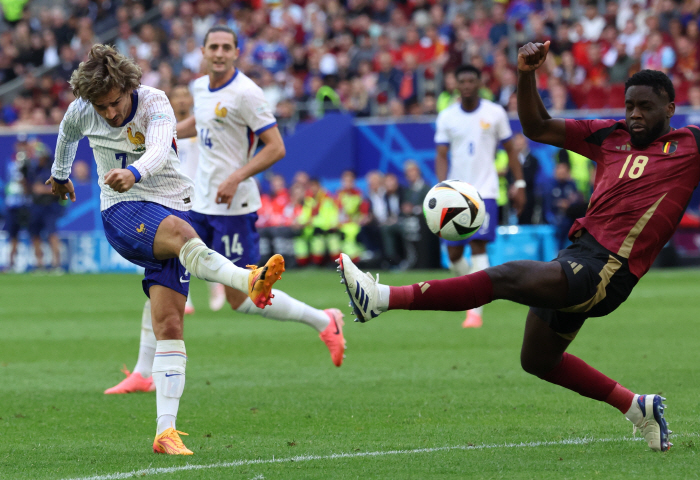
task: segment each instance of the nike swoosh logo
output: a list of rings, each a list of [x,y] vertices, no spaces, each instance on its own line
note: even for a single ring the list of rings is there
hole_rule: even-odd
[[[216,252],[212,252],[208,253],[208,255],[209,256],[215,253]]]
[[[190,279],[183,279],[183,277],[180,277],[180,283],[189,283],[190,281]]]
[[[183,375],[184,374],[170,374],[166,373],[165,376],[168,377]]]
[[[242,258],[243,257],[239,257],[235,259],[233,259],[229,260],[233,263],[235,263],[241,260]]]
[[[335,325],[336,323],[336,330],[335,335],[339,335],[340,333],[339,327],[336,321]]]

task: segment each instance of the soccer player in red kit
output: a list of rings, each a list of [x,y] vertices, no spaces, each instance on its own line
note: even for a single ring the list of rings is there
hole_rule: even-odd
[[[339,269],[358,319],[363,322],[391,309],[460,311],[477,307],[498,299],[506,299],[529,306],[520,361],[524,370],[542,379],[617,408],[641,431],[649,446],[655,451],[666,451],[671,446],[662,397],[658,395],[637,395],[576,357],[565,352],[587,318],[607,315],[625,301],[640,278],[647,272],[658,253],[671,237],[700,179],[700,129],[694,126],[672,129],[669,122],[675,111],[675,90],[670,80],[663,72],[644,70],[629,78],[625,86],[626,119],[622,121],[608,120],[567,120],[550,118],[536,89],[535,71],[545,60],[550,45],[546,42],[526,45],[519,49],[517,95],[518,113],[526,136],[535,141],[571,150],[597,162],[595,189],[585,216],[575,222],[569,234],[573,244],[560,252],[553,262],[513,261],[466,276],[399,287],[382,285],[356,267],[344,253],[339,258]]]

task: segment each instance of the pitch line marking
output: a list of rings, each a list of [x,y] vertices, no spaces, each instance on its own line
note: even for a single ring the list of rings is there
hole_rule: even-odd
[[[238,467],[239,466],[302,462],[318,460],[328,460],[364,457],[377,457],[393,455],[405,455],[456,450],[475,450],[509,448],[531,448],[553,446],[580,445],[595,443],[600,443],[630,441],[643,441],[643,437],[627,437],[596,439],[592,437],[584,437],[555,441],[517,443],[448,446],[440,447],[415,449],[333,454],[327,455],[302,455],[293,457],[264,459],[242,460],[230,462],[222,462],[211,464],[190,464],[174,467],[149,468],[127,472],[87,477],[76,477],[63,480],[117,480],[183,471]],[[700,434],[674,434],[673,438],[700,436]],[[259,476],[254,479],[264,477]]]

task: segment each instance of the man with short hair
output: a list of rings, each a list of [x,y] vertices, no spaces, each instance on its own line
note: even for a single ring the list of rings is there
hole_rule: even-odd
[[[486,217],[479,231],[468,239],[457,241],[443,241],[447,246],[450,268],[456,276],[460,276],[479,271],[489,267],[486,244],[495,240],[498,218],[496,198],[499,192],[499,184],[495,161],[497,147],[501,142],[508,155],[508,163],[515,179],[513,203],[519,214],[525,203],[525,183],[517,152],[514,146],[510,124],[506,113],[502,106],[478,96],[481,85],[481,71],[472,65],[462,65],[454,72],[461,99],[440,112],[437,117],[435,138],[436,148],[435,170],[439,182],[449,179],[456,179],[470,183],[477,189],[484,200]],[[478,328],[482,326],[483,307],[479,307],[468,311],[462,324],[463,328]],[[465,245],[471,246],[471,266],[464,257]],[[448,163],[448,152],[451,158]]]
[[[262,206],[259,192],[253,176],[267,169],[285,155],[285,147],[274,118],[260,88],[233,65],[239,54],[236,34],[227,26],[213,26],[206,34],[202,51],[208,74],[194,81],[194,114],[176,123],[179,139],[197,138],[199,158],[196,170],[194,199],[190,219],[195,230],[205,243],[233,264],[253,264],[259,261],[259,236],[255,224],[258,217],[256,211]],[[317,331],[329,350],[334,364],[339,367],[344,359],[345,343],[342,331],[343,316],[339,309],[318,310],[278,290],[272,292],[275,307],[261,310],[244,295],[224,283],[226,298],[232,309],[241,313],[259,315],[277,320],[305,323]],[[151,350],[146,348],[149,340],[142,327],[141,347],[135,372],[148,377]],[[130,376],[105,393],[127,393],[150,390],[149,382],[130,383]],[[259,139],[266,145],[256,152]]]
[[[145,268],[144,293],[150,298],[153,327],[157,342],[153,367],[157,409],[157,431],[153,446],[154,452],[178,455],[192,455],[180,438],[175,423],[179,402],[185,383],[186,352],[183,337],[183,313],[191,274],[206,280],[219,282],[248,293],[257,307],[262,308],[270,304],[271,288],[284,270],[284,259],[277,254],[263,267],[251,271],[237,267],[220,254],[206,247],[191,225],[187,213],[192,204],[193,182],[179,171],[174,113],[163,91],[140,85],[141,71],[134,61],[120,54],[113,47],[97,44],[91,48],[87,58],[73,74],[70,81],[76,100],[71,103],[60,125],[51,177],[45,182],[60,199],[76,201],[75,190],[69,176],[80,139],[87,136],[97,162],[103,224],[108,241],[125,259]]]
[[[623,303],[672,235],[700,179],[700,129],[693,125],[674,130],[669,123],[675,112],[675,91],[672,81],[660,71],[643,70],[630,77],[625,85],[626,120],[581,120],[550,118],[537,91],[535,70],[544,63],[551,43],[528,43],[519,49],[518,112],[526,136],[535,141],[574,151],[596,161],[598,166],[595,189],[584,217],[577,219],[569,233],[573,244],[561,251],[553,262],[513,261],[472,274],[452,279],[423,282],[406,287],[391,287],[379,284],[370,275],[360,272],[346,254],[341,254],[339,267],[358,318],[367,321],[390,309],[434,310],[457,311],[482,305],[497,299],[505,299],[529,306],[521,354],[521,364],[524,370],[544,380],[619,409],[642,433],[650,448],[664,452],[671,446],[662,397],[658,394],[638,395],[566,351],[587,318],[606,316]]]

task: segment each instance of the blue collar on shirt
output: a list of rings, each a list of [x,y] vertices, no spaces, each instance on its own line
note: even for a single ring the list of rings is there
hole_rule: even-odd
[[[136,90],[134,90],[131,94],[132,104],[132,108],[128,118],[125,119],[121,126],[122,127],[126,126],[128,123],[132,121],[135,115],[136,111],[138,107],[138,95]]]
[[[465,110],[461,102],[460,100],[460,108],[463,112],[468,113],[472,113],[479,109],[480,105],[480,99],[478,99],[476,107],[473,110],[469,111]]]
[[[208,85],[208,90],[211,92],[215,92],[224,88],[230,84],[236,77],[238,73],[238,69],[234,68],[234,73],[231,78],[222,85],[218,87],[213,89],[211,88],[211,84]]]

